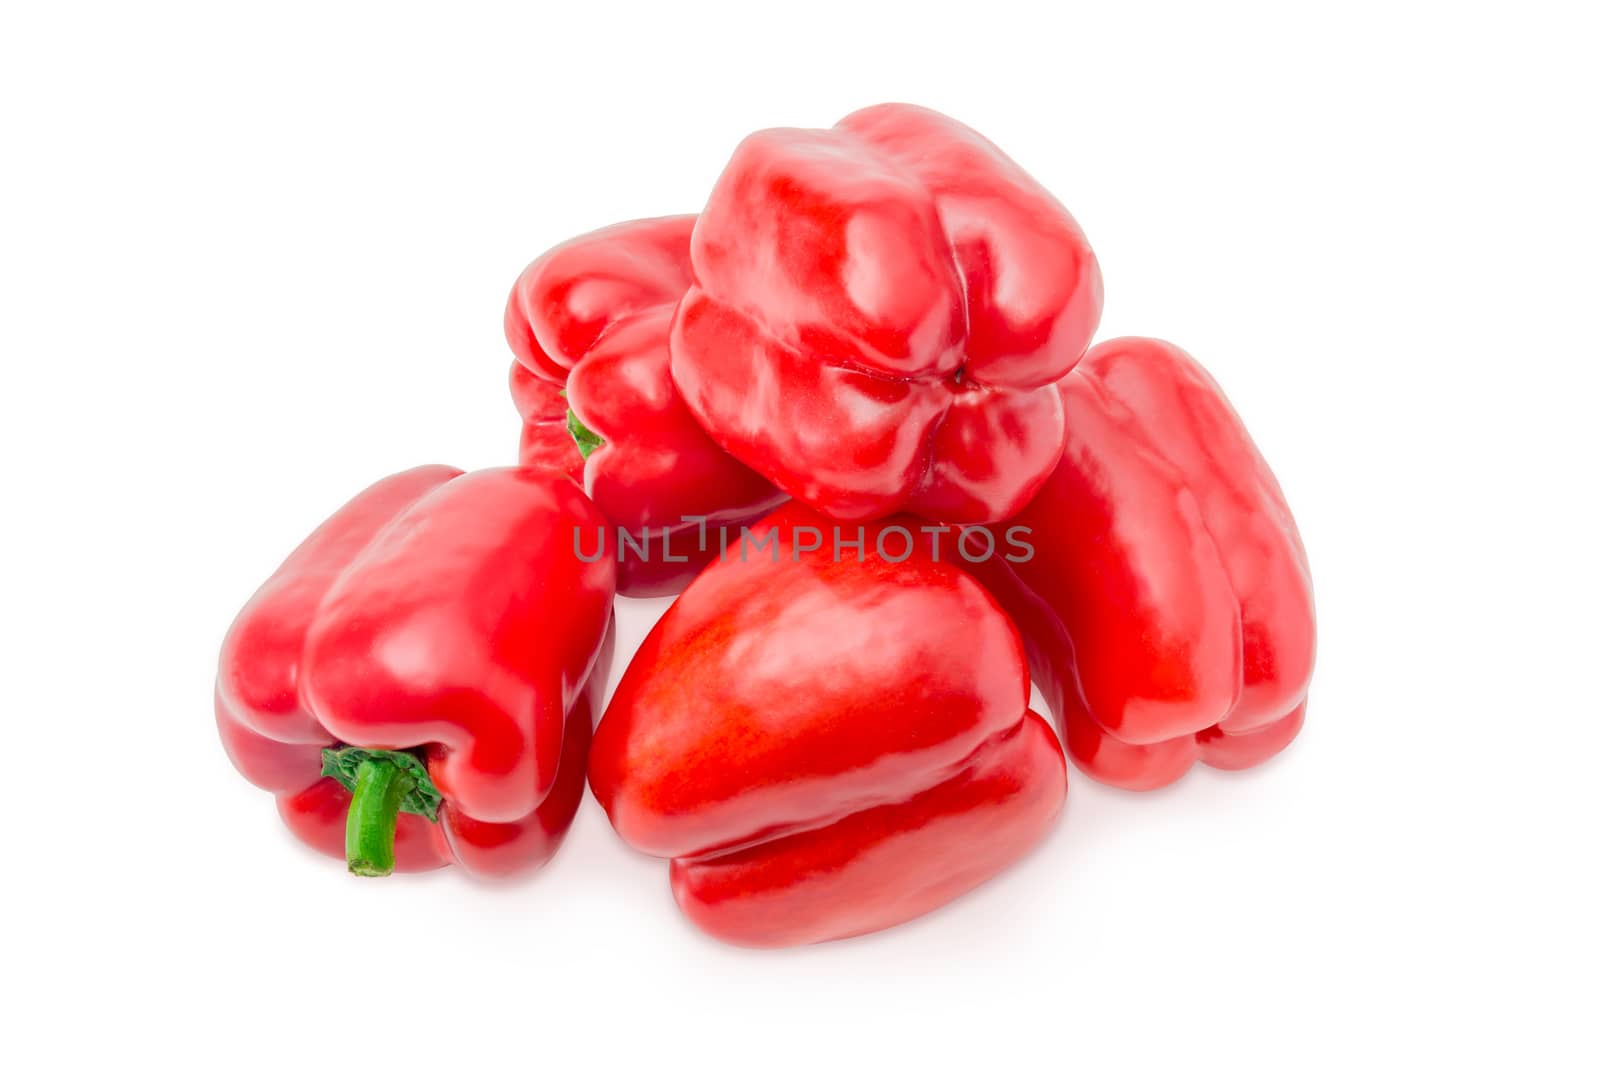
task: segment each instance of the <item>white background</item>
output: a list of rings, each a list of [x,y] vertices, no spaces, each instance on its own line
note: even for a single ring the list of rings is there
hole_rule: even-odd
[[[0,1053],[11,1075],[103,1068],[297,1075],[864,1074],[1295,1074],[1310,1071],[1596,1073],[1596,556],[1596,38],[1577,5],[1416,5],[868,4],[439,6],[7,4],[0,20],[0,364],[3,398],[6,874]],[[517,442],[499,314],[511,280],[544,247],[615,219],[696,210],[737,139],[763,125],[826,125],[853,108],[892,98],[928,104],[982,129],[1069,204],[1100,254],[1107,286],[1103,332],[1168,336],[1211,366],[1274,465],[1300,521],[1316,575],[1322,646],[1306,732],[1283,758],[1241,777],[1202,771],[1160,795],[1121,794],[1074,776],[1064,823],[1034,856],[978,892],[917,923],[866,939],[781,953],[740,952],[698,935],[672,907],[664,865],[624,849],[591,799],[549,869],[517,887],[485,888],[451,872],[371,883],[299,849],[217,747],[209,708],[216,648],[235,609],[305,531],[371,478],[428,460],[474,468],[508,461]],[[630,648],[664,603],[623,603]]]

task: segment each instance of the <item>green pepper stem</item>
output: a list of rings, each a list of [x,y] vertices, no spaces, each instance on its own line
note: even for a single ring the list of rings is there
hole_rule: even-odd
[[[347,865],[352,874],[368,877],[388,876],[393,870],[395,833],[402,800],[415,786],[415,780],[391,760],[371,757],[359,765],[347,817],[346,843]]]
[[[578,417],[575,411],[569,407],[567,414],[567,429],[579,449],[581,457],[586,460],[594,451],[604,444],[605,440],[587,428]]]

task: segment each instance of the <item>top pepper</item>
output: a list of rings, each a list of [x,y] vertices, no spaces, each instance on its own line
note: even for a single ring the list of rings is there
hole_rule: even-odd
[[[1053,385],[1084,353],[1098,323],[1102,294],[1098,264],[1077,224],[1062,205],[981,135],[937,112],[891,103],[853,113],[831,130],[771,129],[745,138],[723,173],[692,233],[692,284],[671,326],[671,373],[691,412],[724,449],[791,495],[841,520],[864,520],[902,510],[946,521],[973,522],[1002,519],[1022,508],[1054,469],[1063,448],[1063,413]]]

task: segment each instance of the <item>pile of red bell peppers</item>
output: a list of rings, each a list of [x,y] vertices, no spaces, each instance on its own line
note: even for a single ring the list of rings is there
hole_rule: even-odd
[[[470,473],[430,465],[378,480],[321,524],[246,603],[223,643],[214,702],[222,745],[245,778],[272,792],[291,832],[365,877],[455,865],[475,876],[503,876],[542,865],[557,849],[589,787],[626,844],[669,861],[672,892],[689,919],[714,936],[743,945],[784,946],[853,936],[916,918],[993,877],[1037,845],[1061,815],[1069,757],[1090,778],[1136,791],[1172,784],[1196,763],[1241,770],[1279,753],[1300,730],[1314,654],[1314,617],[1307,559],[1282,491],[1215,381],[1179,347],[1148,338],[1091,342],[1103,303],[1099,265],[1076,221],[1052,195],[977,132],[925,108],[886,104],[854,113],[829,130],[767,129],[739,144],[699,215],[626,222],[572,239],[537,258],[516,281],[504,314],[521,439],[518,465]],[[632,659],[602,713],[616,596],[680,594]],[[1055,726],[1029,707],[1030,683],[1039,685]]]

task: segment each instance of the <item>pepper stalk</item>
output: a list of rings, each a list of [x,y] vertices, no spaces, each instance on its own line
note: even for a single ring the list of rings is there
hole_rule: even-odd
[[[408,812],[424,816],[431,821],[437,821],[437,809],[443,797],[433,783],[417,750],[379,750],[343,746],[325,748],[322,753],[322,775],[337,779],[352,795],[347,815],[346,852],[348,870],[356,876],[377,877],[390,875],[394,867],[394,845],[399,813]]]

